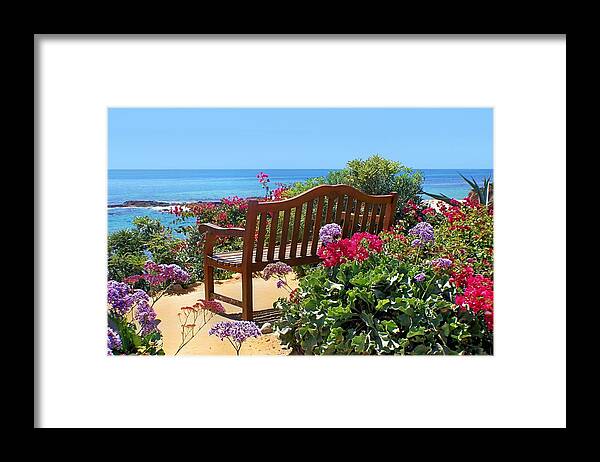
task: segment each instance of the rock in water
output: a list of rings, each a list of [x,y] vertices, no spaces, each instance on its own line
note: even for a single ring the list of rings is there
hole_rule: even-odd
[[[261,328],[261,333],[265,334],[272,333],[273,331],[273,329],[271,323],[268,323],[268,322],[264,324],[263,325]]]

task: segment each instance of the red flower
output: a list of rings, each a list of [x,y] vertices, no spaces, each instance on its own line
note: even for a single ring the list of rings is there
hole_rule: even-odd
[[[367,259],[371,253],[376,253],[381,252],[383,246],[383,242],[378,236],[365,232],[355,234],[350,238],[343,239],[332,242],[318,249],[317,254],[323,261],[323,265],[326,267],[336,266],[347,261],[363,261]]]
[[[474,275],[474,270],[470,267],[465,267],[460,273],[454,274],[450,281],[454,283],[458,289],[464,288],[463,294],[457,294],[455,298],[455,302],[462,310],[469,309],[474,313],[478,313],[479,311],[483,311],[486,324],[489,330],[493,332],[493,282],[491,279],[478,274]]]

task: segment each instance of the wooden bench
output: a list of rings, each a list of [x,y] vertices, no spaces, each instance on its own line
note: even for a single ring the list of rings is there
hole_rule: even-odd
[[[205,300],[217,299],[241,307],[243,320],[253,320],[253,303],[252,274],[263,269],[270,263],[280,261],[292,266],[314,263],[318,262],[317,250],[320,244],[318,239],[320,227],[328,223],[338,223],[342,228],[342,238],[348,237],[357,232],[377,233],[390,227],[396,209],[397,193],[385,195],[368,195],[348,185],[322,185],[313,188],[293,198],[279,201],[267,201],[249,200],[245,228],[223,228],[210,223],[200,224],[199,231],[206,232],[204,252]],[[242,300],[237,300],[214,292],[214,268],[220,268],[230,271],[241,273],[242,285]],[[217,237],[243,237],[243,250],[233,251],[213,254],[214,242]]]

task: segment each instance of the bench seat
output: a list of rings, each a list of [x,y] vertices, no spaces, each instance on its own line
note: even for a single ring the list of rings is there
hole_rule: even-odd
[[[293,259],[308,259],[318,261],[318,257],[316,253],[313,256],[311,252],[312,246],[312,241],[308,241],[307,246],[307,255],[300,258],[302,243],[297,244],[296,249],[296,257],[292,259],[291,252],[291,243],[286,243],[285,256],[281,261],[279,257],[280,249],[280,245],[274,246],[274,255],[272,259],[268,261],[268,249],[263,249],[263,255],[261,261],[257,261],[256,255],[257,251],[256,247],[253,249],[252,260],[253,271],[259,271],[264,268],[267,264],[279,261],[286,262]],[[238,267],[242,266],[243,254],[243,250],[237,250],[215,254],[207,257],[215,263],[215,266],[225,269],[232,267]],[[322,245],[320,240],[317,244],[317,249]]]

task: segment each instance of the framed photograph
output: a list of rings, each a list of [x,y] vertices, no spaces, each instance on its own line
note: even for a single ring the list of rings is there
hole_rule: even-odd
[[[41,274],[36,301],[36,427],[273,427],[404,427],[566,427],[566,184],[566,36],[390,36],[372,37],[232,36],[40,36],[35,42],[36,102],[36,263]],[[447,393],[473,401],[473,409],[433,419]],[[114,413],[114,397],[154,403],[134,413]],[[380,412],[347,405],[359,396],[380,401]],[[186,399],[186,411],[172,404],[185,389],[194,389],[194,399]],[[553,200],[537,200],[529,192],[550,189]],[[135,398],[122,396],[119,384],[135,390]],[[316,423],[314,409],[330,409]]]

